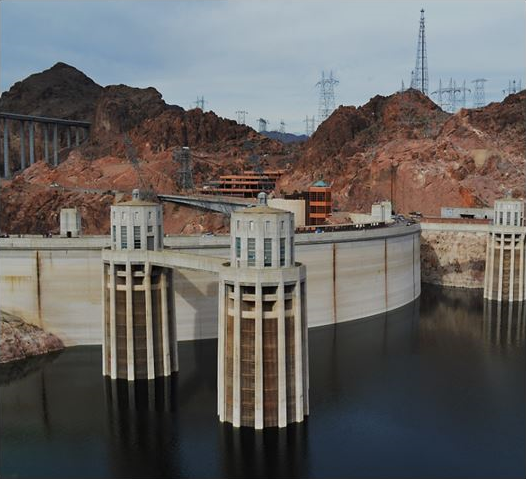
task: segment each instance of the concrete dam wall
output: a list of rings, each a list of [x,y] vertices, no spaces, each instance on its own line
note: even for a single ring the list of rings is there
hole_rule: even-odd
[[[318,326],[361,318],[392,310],[411,302],[420,295],[420,225],[407,226],[403,225],[372,230],[296,235],[296,259],[307,266],[307,313],[309,327]],[[109,236],[75,238],[0,238],[0,308],[9,313],[17,315],[59,336],[66,345],[100,344],[102,340],[102,272],[101,250],[109,245]],[[215,273],[181,268],[176,270],[175,295],[177,334],[179,341],[217,337],[218,291],[218,277]],[[184,252],[227,258],[229,251],[229,236],[179,236],[165,238],[165,247]]]

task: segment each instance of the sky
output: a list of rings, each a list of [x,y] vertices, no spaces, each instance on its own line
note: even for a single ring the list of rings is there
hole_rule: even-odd
[[[122,83],[137,87],[154,86],[167,102],[189,109],[200,95],[206,99],[205,108],[227,118],[237,119],[236,111],[247,110],[246,123],[257,128],[257,119],[262,117],[270,120],[269,129],[278,129],[282,119],[288,132],[305,133],[305,116],[318,116],[319,90],[316,86],[322,71],[332,71],[339,82],[335,87],[335,105],[361,105],[377,94],[388,95],[400,89],[402,79],[408,87],[415,63],[421,7],[425,9],[427,50],[431,91],[437,90],[439,78],[446,84],[452,77],[459,85],[464,79],[471,88],[471,80],[482,77],[489,80],[485,85],[487,102],[501,100],[510,79],[521,80],[525,88],[526,30],[526,3],[522,0],[406,1],[280,0],[176,0],[0,0],[0,90],[5,91],[13,84],[60,61],[73,65],[102,86]],[[471,106],[470,94],[466,106]]]

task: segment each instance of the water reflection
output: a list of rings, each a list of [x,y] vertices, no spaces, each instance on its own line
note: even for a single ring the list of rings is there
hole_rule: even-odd
[[[519,346],[524,345],[526,336],[526,302],[504,302],[506,303],[485,300],[483,310],[483,327],[482,334],[486,343],[491,345],[506,346],[514,345]]]
[[[255,431],[219,423],[216,413],[217,341],[179,342],[180,372],[170,378],[131,383],[101,378],[101,347],[93,346],[68,348],[63,352],[0,367],[0,476],[45,477],[489,477],[525,477],[525,348],[526,304],[483,303],[481,291],[449,290],[424,286],[421,300],[381,316],[309,330],[310,410],[308,421],[282,429]]]
[[[302,423],[289,425],[285,428],[272,428],[261,431],[257,431],[247,428],[235,428],[228,424],[221,424],[218,430],[218,444],[222,460],[220,477],[305,477],[309,471],[308,460],[308,420]]]
[[[155,464],[155,477],[170,477],[179,475],[177,465],[178,460],[177,449],[173,447],[177,440],[178,431],[176,409],[177,383],[177,374],[170,377],[130,382],[123,380],[112,380],[105,377],[104,386],[108,416],[109,439],[108,443],[110,463],[109,468],[112,472],[112,476],[139,477],[148,477],[152,475],[152,465]]]
[[[42,370],[47,364],[51,364],[64,352],[61,350],[24,359],[3,364],[0,364],[0,385],[8,384],[21,379],[31,374]]]

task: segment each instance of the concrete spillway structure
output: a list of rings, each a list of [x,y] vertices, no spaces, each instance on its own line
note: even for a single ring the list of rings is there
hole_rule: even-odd
[[[231,237],[230,260],[219,272],[218,359],[218,414],[221,422],[230,422],[236,427],[245,426],[257,429],[276,426],[283,427],[292,422],[302,422],[309,411],[308,394],[308,369],[305,266],[294,262],[294,219],[291,213],[268,207],[265,194],[261,192],[259,206],[232,213],[231,219]]]
[[[159,265],[152,264],[148,259],[148,251],[159,251],[163,249],[162,209],[160,204],[143,201],[138,198],[138,192],[134,192],[134,199],[111,207],[111,251],[106,251],[103,257],[103,373],[113,379],[119,378],[131,381],[137,379],[151,379],[161,376],[168,376],[178,370],[173,277],[173,269]]]
[[[522,301],[526,299],[525,292],[525,251],[526,229],[524,222],[525,205],[524,200],[507,198],[495,201],[493,226],[488,234],[484,290],[484,299],[500,301]]]

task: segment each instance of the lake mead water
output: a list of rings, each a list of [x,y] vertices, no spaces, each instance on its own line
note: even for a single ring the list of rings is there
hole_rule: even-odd
[[[386,315],[309,330],[310,366],[310,417],[303,424],[257,432],[219,423],[216,414],[216,340],[179,342],[180,372],[172,378],[129,385],[123,381],[104,380],[101,375],[101,346],[75,347],[58,353],[0,366],[0,476],[5,477],[256,477],[511,478],[526,477],[526,304],[499,310],[495,304],[484,304],[481,291],[475,292],[424,287],[420,300]]]

